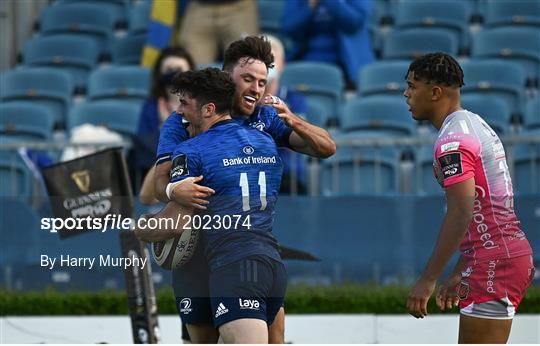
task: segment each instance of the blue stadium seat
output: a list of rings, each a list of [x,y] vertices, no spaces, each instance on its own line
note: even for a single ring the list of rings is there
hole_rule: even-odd
[[[366,66],[360,71],[357,86],[357,91],[359,95],[363,96],[380,94],[397,95],[401,95],[407,86],[405,75],[409,66],[409,62],[401,61],[379,61]]]
[[[524,68],[527,78],[531,81],[538,81],[540,72],[540,30],[535,28],[521,27],[499,27],[501,28],[485,29],[478,33],[473,41],[472,57],[477,58],[494,58],[505,59],[517,62]]]
[[[514,174],[512,177],[513,186],[516,193],[523,194],[540,194],[540,144],[528,144],[524,143],[516,145],[512,148],[512,154],[514,165]],[[522,132],[523,135],[534,135],[538,138],[540,135],[540,129],[532,130],[526,132]]]
[[[499,136],[510,133],[511,112],[507,104],[503,100],[491,95],[463,95],[461,99],[461,105],[466,109],[477,114],[485,120]]]
[[[535,26],[540,28],[540,3],[536,0],[487,0],[486,4],[484,20],[485,25],[489,27],[502,26]]]
[[[463,2],[455,1],[439,1],[433,0],[431,1],[403,1],[398,3],[395,21],[395,30],[399,30],[415,28],[436,28],[446,31],[455,37],[459,43],[461,48],[467,47],[469,42],[468,35],[468,21],[470,14],[467,7]]]
[[[498,60],[471,60],[462,63],[461,65],[464,72],[464,80],[465,84],[462,88],[463,95],[475,94],[476,95],[488,95],[493,96],[502,100],[507,104],[513,114],[522,114],[523,94],[526,78],[524,72],[520,65],[512,61]]]
[[[335,155],[323,162],[321,169],[320,189],[323,196],[341,196],[367,194],[389,194],[398,192],[398,185],[397,180],[399,159],[397,150],[393,147],[375,147],[370,146],[354,147],[339,144],[339,149]],[[370,138],[369,134],[365,134],[349,133],[351,134],[337,135],[335,137],[336,141],[343,143],[358,138]],[[380,134],[371,136],[371,138],[381,138]]]
[[[56,0],[57,5],[65,5],[86,3],[96,5],[106,9],[108,13],[112,16],[115,24],[115,27],[120,28],[127,27],[127,11],[129,3],[129,0]]]
[[[117,39],[112,46],[112,63],[120,65],[140,65],[143,48],[146,42],[146,37],[143,35],[138,35],[136,36],[127,36],[123,38]]]
[[[17,102],[12,102],[8,103],[0,103],[0,134],[4,140],[7,136],[13,139],[26,140],[47,140],[52,138],[54,122],[54,117],[47,109],[31,103]]]
[[[439,184],[434,176],[433,167],[434,154],[432,145],[427,146],[420,146],[415,152],[415,160],[416,164],[413,176],[414,182],[416,186],[417,193],[421,195],[440,195],[444,193],[444,191]]]
[[[388,96],[378,96],[373,96],[350,100],[343,107],[341,128],[343,132],[362,131],[367,131],[381,133],[398,136],[408,136],[416,134],[416,125],[413,120],[407,106],[402,97]]]
[[[458,52],[458,41],[453,35],[446,31],[434,28],[432,29],[419,29],[397,30],[390,33],[386,38],[384,42],[382,55],[383,59],[393,59],[410,60],[425,54],[440,51],[456,56]]]
[[[118,100],[139,101],[141,102],[147,99],[150,79],[150,70],[137,66],[113,66],[94,70],[90,75],[88,85],[88,91],[87,96],[89,100],[113,99]]]
[[[0,242],[2,245],[2,251],[0,251],[0,264],[3,266],[7,264],[24,264],[38,260],[42,249],[39,248],[40,222],[37,214],[28,204],[19,199],[2,197],[0,200],[0,209],[2,216],[0,219]]]
[[[25,43],[24,56],[24,65],[31,66],[47,66],[51,68],[57,68],[69,72],[72,76],[75,86],[81,88],[85,88],[89,71],[96,65],[98,59],[99,51],[98,47],[92,39],[84,37],[77,38],[72,36],[64,35],[52,35],[54,36],[37,37],[30,40]]]
[[[325,107],[317,100],[313,99],[307,99],[306,102],[307,110],[307,114],[304,115],[309,122],[313,124],[325,128],[330,116],[326,111]]]
[[[64,125],[74,88],[71,76],[68,72],[44,68],[22,68],[8,71],[0,75],[0,98],[2,102],[21,101],[28,103],[32,102],[44,108],[49,110],[57,125]]]
[[[143,35],[147,32],[150,20],[151,6],[151,2],[141,2],[141,3],[133,5],[129,8],[128,29],[129,35]]]
[[[540,213],[537,211],[540,210],[540,197],[537,193],[524,196],[518,196],[515,200],[515,212],[520,222],[520,226],[527,238],[533,250],[535,260],[540,262],[540,233],[538,230],[538,225],[540,225]]]
[[[257,3],[258,7],[260,32],[270,33],[274,35],[279,34],[281,30],[281,20],[285,3],[284,1],[266,0],[258,0]]]
[[[524,119],[523,124],[525,128],[531,130],[536,129],[540,129],[540,97],[538,94],[536,97],[528,101],[524,115]]]
[[[20,197],[25,198],[30,197],[32,191],[31,182],[31,173],[18,152],[12,151],[0,150],[0,193],[1,199],[8,197]]]
[[[120,101],[105,100],[103,101],[87,102],[79,104],[73,107],[70,114],[69,122],[69,129],[79,125],[87,123],[95,125],[102,125],[125,136],[132,137],[136,135],[138,126],[140,111],[140,106],[136,104],[127,103]]]
[[[114,32],[114,19],[109,10],[101,5],[89,3],[81,3],[77,2],[63,5],[50,6],[46,7],[42,13],[40,20],[40,33],[43,35],[54,35],[58,34],[69,35],[73,35],[76,37],[87,37],[95,40],[99,47],[102,53],[108,52],[110,40]]]
[[[333,117],[337,117],[339,113],[339,107],[341,102],[344,85],[343,74],[340,68],[334,65],[320,62],[292,62],[287,64],[281,77],[281,83],[291,89],[299,91],[304,95],[306,99],[316,99],[320,104],[324,106],[327,113]]]

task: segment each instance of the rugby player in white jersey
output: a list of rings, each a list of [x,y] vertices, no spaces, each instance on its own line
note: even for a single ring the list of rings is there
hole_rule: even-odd
[[[435,300],[441,310],[460,304],[459,343],[507,343],[514,314],[534,276],[532,250],[514,212],[512,183],[506,161],[504,148],[498,136],[480,116],[462,108],[460,104],[460,88],[463,84],[463,71],[454,58],[444,53],[434,53],[420,57],[411,63],[406,76],[408,86],[403,94],[415,120],[429,120],[439,132],[434,149],[434,172],[446,195],[447,209],[434,250],[420,277],[410,292],[407,302],[407,308],[410,314],[419,319],[427,316],[427,303],[443,270],[455,251],[459,248],[461,256],[452,274],[440,286]]]

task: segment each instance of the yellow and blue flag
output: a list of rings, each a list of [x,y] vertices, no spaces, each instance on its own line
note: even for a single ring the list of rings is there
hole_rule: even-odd
[[[152,0],[150,19],[147,34],[146,43],[144,47],[141,59],[141,65],[150,68],[153,66],[159,55],[161,50],[162,49],[170,45],[177,16],[177,10],[178,0]]]

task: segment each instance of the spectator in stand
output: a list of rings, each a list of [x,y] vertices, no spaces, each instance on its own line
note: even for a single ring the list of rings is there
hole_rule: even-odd
[[[183,16],[180,32],[180,43],[192,54],[194,59],[197,64],[210,64],[219,60],[222,52],[227,47],[233,42],[244,37],[259,33],[258,13],[256,0],[186,0],[187,4]]]
[[[285,86],[280,85],[280,77],[285,67],[285,51],[282,43],[278,38],[271,35],[265,35],[271,45],[272,53],[274,56],[274,68],[269,70],[268,77],[268,82],[265,95],[272,95],[277,96],[283,100],[288,106],[291,111],[299,115],[305,115],[307,111],[307,106],[303,96],[299,93],[292,90],[288,90]],[[280,190],[280,193],[293,193],[304,194],[307,192],[306,183],[306,172],[305,163],[301,155],[287,148],[283,147],[277,149],[282,159],[283,165],[283,173]]]
[[[163,49],[152,70],[150,96],[144,103],[141,110],[137,136],[134,144],[135,174],[135,181],[138,182],[137,177],[144,177],[146,173],[154,164],[157,145],[159,138],[159,133],[161,126],[168,116],[176,110],[179,102],[177,96],[170,93],[168,85],[176,73],[195,69],[195,65],[191,56],[187,50],[181,47],[170,47]]]
[[[374,56],[370,40],[368,29],[372,5],[371,0],[287,0],[282,21],[282,29],[294,42],[293,48],[287,60],[302,60],[332,63],[340,66],[343,70],[349,87],[354,87],[359,71],[366,65],[374,61]]]

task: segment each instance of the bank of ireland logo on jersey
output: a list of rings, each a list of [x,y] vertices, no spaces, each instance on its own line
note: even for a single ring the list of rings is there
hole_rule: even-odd
[[[191,307],[191,302],[190,298],[183,298],[179,303],[180,308],[180,312],[184,314],[189,314],[193,310]]]
[[[258,129],[260,131],[264,131],[264,130],[266,126],[264,122],[260,120],[251,124],[252,127]]]
[[[248,146],[243,147],[243,152],[247,155],[252,155],[254,152],[254,148],[248,145]]]

